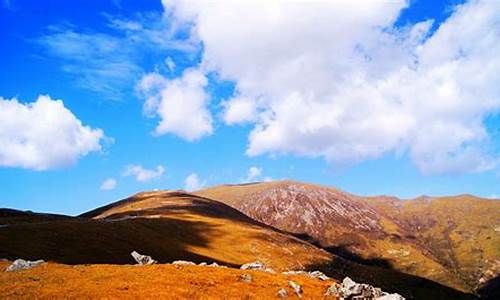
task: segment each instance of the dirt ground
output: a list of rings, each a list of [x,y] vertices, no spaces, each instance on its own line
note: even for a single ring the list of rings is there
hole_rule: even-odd
[[[260,271],[246,271],[237,269],[197,266],[184,266],[165,264],[146,266],[124,265],[68,265],[49,263],[31,269],[12,272],[3,272],[10,262],[4,261],[0,263],[0,299],[51,299],[55,298],[86,299],[142,299],[147,298],[176,299],[278,299],[278,290],[282,288],[286,289],[288,293],[288,299],[297,299],[297,296],[287,281],[291,280],[303,287],[302,299],[323,299],[325,291],[333,282],[316,279],[301,275],[293,275],[273,274]],[[242,279],[242,274],[250,274],[252,278],[251,282],[247,282]]]

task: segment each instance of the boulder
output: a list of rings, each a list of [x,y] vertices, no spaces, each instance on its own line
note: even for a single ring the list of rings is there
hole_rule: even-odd
[[[300,299],[302,296],[302,289],[300,285],[290,280],[288,282],[290,286],[295,292]]]
[[[137,263],[137,264],[142,265],[148,265],[155,264],[158,262],[151,257],[152,256],[142,255],[135,251],[133,251],[132,250],[131,255]]]
[[[22,259],[16,259],[11,265],[7,267],[5,271],[8,272],[26,269],[30,269],[37,266],[42,264],[46,262],[44,260],[30,261]]]

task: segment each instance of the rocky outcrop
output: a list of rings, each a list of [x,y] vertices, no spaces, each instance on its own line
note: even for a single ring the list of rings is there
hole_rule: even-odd
[[[8,267],[7,267],[5,271],[7,272],[18,271],[16,270],[30,269],[37,266],[42,264],[46,262],[44,260],[30,261],[22,259],[17,259]]]
[[[152,256],[142,255],[135,251],[133,251],[132,250],[131,255],[137,263],[137,264],[142,265],[148,265],[155,264],[158,262],[151,257]]]
[[[374,287],[368,284],[357,283],[348,277],[346,277],[341,284],[335,283],[330,286],[326,291],[325,296],[335,297],[343,299],[361,299],[394,300],[404,300],[405,298],[398,294],[391,294],[384,292],[379,288]]]

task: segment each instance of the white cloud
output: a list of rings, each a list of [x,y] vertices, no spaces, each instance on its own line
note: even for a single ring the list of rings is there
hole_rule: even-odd
[[[18,167],[39,170],[44,170],[65,167],[73,165],[82,157],[92,152],[101,150],[101,141],[105,139],[103,131],[86,126],[69,110],[65,107],[62,100],[54,100],[47,96],[40,95],[34,103],[21,103],[16,99],[5,99],[0,96],[0,167]]]
[[[205,180],[201,180],[197,174],[195,173],[193,173],[186,177],[185,182],[185,188],[183,188],[187,191],[196,191],[201,189],[206,186],[206,182]]]
[[[256,104],[253,99],[247,98],[238,97],[230,99],[222,104],[224,108],[223,118],[225,123],[229,125],[238,124],[255,121],[256,120],[257,110]]]
[[[140,165],[130,165],[125,168],[125,170],[123,173],[124,176],[131,176],[135,177],[136,180],[140,182],[145,182],[150,180],[159,178],[164,174],[165,170],[165,169],[162,165],[158,165],[155,169],[146,169],[144,168]]]
[[[261,167],[253,166],[249,168],[246,178],[241,182],[247,183],[250,182],[254,182],[261,181],[268,182],[273,180],[271,177],[267,176],[263,176],[263,170]]]
[[[204,136],[210,135],[213,131],[211,115],[207,107],[210,98],[205,90],[208,80],[204,74],[198,69],[191,68],[185,70],[180,78],[172,79],[168,79],[157,73],[151,73],[144,76],[137,86],[137,90],[145,99],[144,110],[147,115],[152,116],[156,115],[160,117],[160,121],[154,133],[158,135],[169,133],[174,134],[186,140],[191,141],[197,140]]]
[[[253,166],[251,168],[250,166],[248,173],[247,178],[246,180],[250,182],[251,181],[253,181],[260,177],[262,174],[262,168],[257,167]]]
[[[397,29],[393,24],[409,1],[326,1],[307,3],[279,1],[251,2],[217,1],[163,1],[165,8],[173,10],[178,23],[192,24],[193,40],[199,39],[203,46],[203,68],[205,72],[217,72],[221,79],[235,81],[237,98],[227,102],[224,119],[228,125],[250,120],[255,126],[249,137],[248,155],[277,154],[292,154],[310,157],[322,157],[333,163],[346,164],[377,158],[387,154],[407,154],[421,172],[429,174],[475,172],[496,168],[500,160],[491,148],[490,137],[483,124],[484,118],[500,111],[500,33],[498,29],[500,1],[472,1],[456,7],[451,16],[434,32],[429,32],[432,20]],[[246,99],[244,108],[239,101]]]
[[[116,179],[112,178],[109,178],[105,180],[101,183],[100,190],[106,191],[115,189],[117,184],[117,183]]]

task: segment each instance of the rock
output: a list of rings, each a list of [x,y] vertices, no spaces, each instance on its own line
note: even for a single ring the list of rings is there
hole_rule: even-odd
[[[377,300],[405,300],[405,298],[400,295],[396,293],[392,293],[394,294],[388,294],[375,298]]]
[[[257,261],[255,262],[247,263],[241,266],[240,269],[243,270],[265,270],[266,268],[264,264],[261,262]]]
[[[30,269],[37,266],[42,264],[46,262],[44,260],[30,261],[22,259],[16,259],[11,265],[7,267],[5,271],[8,272],[26,269]]]
[[[337,297],[337,299],[340,295],[340,293],[339,291],[341,287],[342,286],[337,283],[333,283],[327,290],[324,295],[328,297]]]
[[[395,300],[404,300],[405,298],[398,294],[391,294],[385,293],[379,288],[374,287],[368,284],[363,284],[357,283],[348,277],[345,277],[341,285],[335,283],[330,286],[326,292],[324,296],[334,296],[343,299],[357,300],[372,299]]]
[[[326,275],[320,271],[312,271],[314,272],[309,272],[308,274],[310,277],[317,278],[324,281],[327,280],[331,279]]]
[[[251,275],[249,274],[242,274],[240,277],[242,280],[249,283],[252,282],[252,278],[253,279]]]
[[[288,297],[288,293],[287,292],[284,288],[281,288],[278,292],[278,296],[281,298],[286,298]]]
[[[288,282],[290,286],[295,292],[300,299],[302,297],[301,293],[302,295],[302,289],[300,285],[290,280]]]
[[[207,265],[211,267],[227,268],[226,266],[220,265],[215,262],[211,263],[213,264]]]
[[[176,260],[178,261],[173,261],[172,264],[175,265],[197,265],[194,262],[181,260]]]
[[[201,266],[207,266],[207,263],[206,262],[202,262],[197,265]]]
[[[131,255],[134,259],[139,265],[148,265],[155,264],[158,262],[151,257],[152,256],[142,255],[135,251],[133,251],[132,250]]]
[[[276,271],[273,269],[269,268],[265,268],[263,271],[274,274],[276,274]]]

